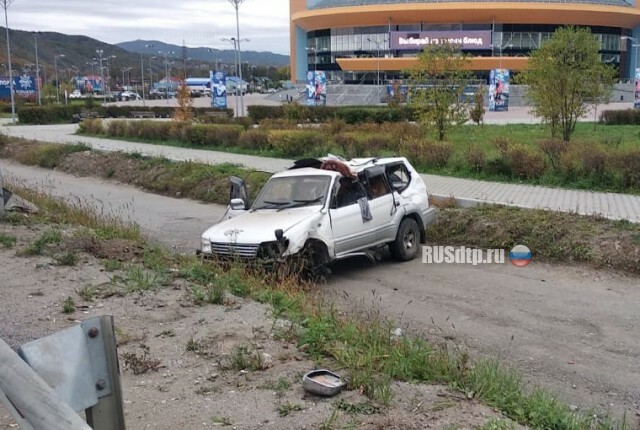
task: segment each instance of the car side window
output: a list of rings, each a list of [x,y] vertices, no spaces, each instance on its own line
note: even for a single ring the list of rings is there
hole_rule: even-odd
[[[401,194],[408,186],[411,180],[411,175],[407,168],[404,164],[395,164],[387,167],[386,171],[389,182],[394,190]]]
[[[337,191],[336,191],[332,208],[339,208],[348,206],[357,203],[359,199],[366,197],[365,193],[360,183],[345,177],[342,177],[339,182]]]
[[[375,199],[383,196],[390,193],[390,191],[383,175],[377,175],[369,178],[367,185],[367,191],[371,200]]]

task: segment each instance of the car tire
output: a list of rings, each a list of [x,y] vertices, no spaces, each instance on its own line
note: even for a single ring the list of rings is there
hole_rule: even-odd
[[[307,242],[300,252],[291,258],[288,265],[288,271],[289,275],[300,278],[301,280],[315,282],[322,282],[331,272],[328,266],[328,259],[326,255],[326,251],[316,243],[311,242]]]
[[[418,224],[413,218],[404,218],[400,225],[395,240],[389,244],[390,253],[395,260],[402,261],[409,261],[415,258],[418,252],[420,240],[420,232]]]

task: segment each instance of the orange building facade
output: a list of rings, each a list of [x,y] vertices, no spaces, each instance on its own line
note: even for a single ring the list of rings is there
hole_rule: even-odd
[[[602,61],[616,65],[620,69],[620,78],[630,78],[638,65],[638,49],[640,45],[640,6],[625,0],[502,1],[396,0],[290,0],[291,64],[292,79],[304,81],[307,70],[325,71],[329,79],[349,83],[377,83],[400,77],[401,73],[416,62],[416,56],[424,46],[446,40],[461,44],[463,51],[471,55],[471,68],[479,78],[487,77],[490,69],[505,68],[517,71],[526,67],[529,53],[551,36],[556,28],[565,25],[587,26],[600,40]]]

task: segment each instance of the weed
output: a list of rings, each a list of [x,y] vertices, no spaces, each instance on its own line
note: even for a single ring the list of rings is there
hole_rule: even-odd
[[[228,358],[228,362],[226,368],[238,371],[243,370],[248,370],[255,371],[263,369],[264,364],[262,355],[256,347],[252,345],[241,345],[236,347]]]
[[[349,402],[343,399],[341,399],[334,403],[334,407],[337,409],[345,412],[352,415],[371,415],[376,414],[380,412],[380,408],[374,405],[370,402],[349,403]]]
[[[15,236],[9,235],[5,233],[0,232],[0,245],[1,245],[7,248],[10,248],[14,246],[17,240]]]
[[[330,417],[321,424],[320,429],[321,430],[333,430],[339,417],[339,411],[335,406]]]
[[[122,353],[120,356],[124,364],[125,369],[131,369],[135,375],[139,375],[151,370],[157,371],[160,365],[160,361],[149,358],[150,351],[149,347],[144,344],[140,344],[139,347],[142,353],[128,352]]]
[[[282,397],[286,391],[290,390],[292,383],[287,379],[282,377],[275,381],[270,381],[258,387],[260,388],[275,391],[278,397]]]
[[[77,253],[73,251],[69,251],[62,254],[55,256],[54,258],[57,264],[61,266],[76,266],[78,262],[79,258]]]
[[[103,264],[106,271],[111,272],[115,271],[120,270],[124,267],[124,264],[120,261],[112,259],[107,259],[102,261],[102,265]]]
[[[205,395],[213,393],[218,393],[221,391],[220,388],[212,386],[205,386],[203,385],[198,388],[195,392],[197,394],[201,395]]]
[[[68,296],[63,303],[63,313],[68,314],[75,312],[76,306],[75,308],[75,303],[72,297]]]
[[[87,285],[76,291],[76,292],[84,301],[91,302],[93,301],[97,294],[97,288],[94,287],[90,285]]]
[[[152,290],[167,284],[167,279],[165,275],[160,273],[149,273],[143,269],[137,266],[132,266],[127,270],[123,281],[129,292],[142,292]]]
[[[515,428],[514,424],[508,421],[496,418],[491,418],[478,430],[511,430]]]
[[[176,335],[174,331],[170,329],[166,329],[168,330],[163,330],[163,331],[156,335],[156,337],[164,338],[168,338],[175,337]]]
[[[47,244],[59,243],[62,238],[61,232],[58,230],[47,230],[33,242],[31,243],[23,253],[25,255],[42,255]]]
[[[186,351],[189,352],[193,352],[197,354],[201,354],[206,352],[207,348],[206,342],[205,344],[202,340],[198,341],[192,338],[190,339],[189,339],[186,345]]]
[[[290,403],[288,401],[284,403],[279,405],[277,410],[280,417],[285,417],[295,411],[302,411],[304,408],[299,404]]]

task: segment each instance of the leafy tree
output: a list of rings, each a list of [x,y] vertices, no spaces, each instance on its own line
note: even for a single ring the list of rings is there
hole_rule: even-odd
[[[484,100],[484,95],[481,88],[475,92],[473,98],[474,102],[473,106],[469,109],[469,115],[471,120],[478,125],[482,122],[485,113]]]
[[[49,83],[42,85],[42,93],[41,95],[43,104],[47,104],[50,103],[56,99],[56,89],[54,85]]]
[[[465,123],[468,119],[468,107],[463,96],[465,87],[471,79],[471,75],[468,70],[469,60],[461,54],[459,48],[453,45],[445,44],[427,47],[418,57],[418,64],[408,71],[412,84],[411,95],[411,104],[418,114],[418,118],[423,125],[435,127],[439,141],[445,140],[447,133],[454,127]]]
[[[177,90],[177,96],[178,106],[175,110],[173,115],[173,119],[177,121],[191,121],[193,117],[193,101],[191,97],[190,90],[184,81]]]
[[[574,130],[577,119],[586,114],[589,104],[596,104],[608,98],[613,88],[614,68],[602,63],[598,52],[600,45],[598,40],[588,29],[568,26],[558,29],[549,40],[544,43],[539,50],[532,52],[528,67],[519,77],[519,81],[528,86],[527,94],[533,105],[532,113],[541,118],[550,125],[553,138],[561,134],[565,142],[569,141]]]

